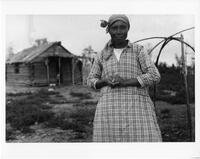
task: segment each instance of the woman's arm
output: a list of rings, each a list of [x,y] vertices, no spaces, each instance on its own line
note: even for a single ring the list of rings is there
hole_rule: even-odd
[[[138,78],[124,79],[119,76],[117,74],[114,78],[116,82],[116,85],[112,86],[115,87],[117,86],[122,87],[129,87],[127,86],[140,87],[141,86],[137,79]]]
[[[87,85],[91,87],[92,88],[96,89],[96,85],[97,81],[99,81],[101,79],[102,69],[102,65],[100,60],[100,56],[98,53],[95,58],[91,69],[89,75],[87,79]]]
[[[117,86],[122,87],[132,86],[135,87],[143,87],[153,85],[154,83],[158,83],[160,80],[160,75],[158,71],[158,70],[154,64],[151,60],[148,54],[144,52],[143,48],[142,46],[138,46],[138,57],[139,63],[141,67],[143,74],[137,77],[138,78],[125,79],[125,80],[120,77],[117,75],[113,78],[119,83],[113,86],[115,87]]]
[[[138,76],[137,79],[141,86],[142,87],[148,86],[152,85],[156,83],[159,83],[161,76],[160,78],[160,74],[154,63],[152,62],[148,54],[144,52],[144,50],[142,46],[138,46],[139,56],[138,54],[138,59],[143,73],[141,74],[143,75]]]
[[[121,83],[121,85],[125,87],[130,86],[137,87],[141,86],[137,79],[136,78],[132,78],[132,79],[123,80]]]
[[[105,86],[110,86],[112,87],[111,77],[110,77],[107,79],[103,79],[101,78],[102,72],[102,68],[103,70],[102,64],[100,58],[100,54],[97,54],[96,56],[93,64],[91,70],[87,79],[87,85],[95,89],[100,89]]]
[[[95,85],[96,89],[101,89],[103,87],[108,86],[112,87],[112,82],[108,79],[104,79],[96,81],[96,84]]]

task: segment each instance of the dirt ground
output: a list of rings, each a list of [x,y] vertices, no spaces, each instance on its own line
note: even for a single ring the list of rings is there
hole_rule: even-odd
[[[161,101],[156,101],[156,109],[158,110],[159,116],[158,120],[161,128],[163,137],[165,141],[175,141],[177,142],[188,141],[187,132],[186,128],[187,122],[186,108],[185,104],[180,104],[172,105],[168,103]],[[12,143],[38,143],[36,142],[48,143],[63,142],[61,143],[70,142],[92,142],[92,134],[86,137],[82,134],[75,132],[71,130],[63,130],[58,127],[54,128],[49,128],[41,124],[36,124],[29,127],[34,131],[29,133],[24,134],[19,131],[15,131],[15,135],[13,139],[12,138],[6,141]],[[57,114],[64,112],[69,112],[74,109],[73,104],[81,100],[81,103],[85,103],[90,102],[96,103],[99,98],[99,93],[91,89],[86,86],[63,86],[59,87],[56,87],[54,91],[59,92],[59,96],[57,95],[52,95],[51,98],[56,99],[59,103],[54,104],[51,110]],[[11,94],[19,93],[28,93],[37,91],[41,89],[41,87],[34,88],[28,87],[6,87],[6,93],[13,93]],[[83,93],[91,93],[92,98],[88,99],[81,99],[78,97],[70,95],[70,92]],[[193,134],[195,131],[195,120],[194,116],[195,112],[195,104],[191,104],[192,113],[193,129]],[[8,123],[5,129],[12,129]],[[23,96],[18,96],[16,97],[8,97],[11,98],[23,98]],[[165,111],[168,110],[168,114],[161,113]],[[42,89],[48,89],[48,87],[42,87]]]
[[[44,142],[42,143],[48,142],[46,143],[53,142],[91,142],[92,140],[92,136],[87,137],[86,139],[82,139],[74,137],[77,135],[77,134],[71,130],[63,130],[59,128],[48,128],[46,127],[42,124],[36,124],[34,125],[30,127],[30,128],[34,131],[26,134],[19,132],[21,131],[17,131],[16,130],[14,139],[11,139],[6,142],[23,143],[27,143]],[[72,91],[77,93],[80,92],[86,92],[84,93],[92,92],[91,94],[92,98],[90,99],[82,99],[82,103],[90,101],[95,102],[97,102],[99,93],[91,89],[86,86],[82,86],[78,85],[79,86],[63,86],[57,87],[53,90],[56,92],[59,92],[60,96],[51,96],[51,98],[53,98],[57,100],[59,100],[59,104],[54,104],[52,108],[52,111],[56,113],[60,113],[70,111],[73,109],[73,103],[80,99],[78,97],[74,97],[70,95],[71,90]],[[19,93],[26,93],[35,92],[41,89],[48,89],[48,87],[20,87],[14,86],[16,87],[7,86],[6,89],[6,93],[10,93],[14,94]],[[6,125],[7,129],[11,128],[10,127],[10,125]],[[20,96],[21,99],[24,96]]]

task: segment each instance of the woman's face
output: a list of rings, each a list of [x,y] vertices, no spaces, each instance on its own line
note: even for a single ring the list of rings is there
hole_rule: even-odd
[[[117,43],[121,42],[126,40],[128,31],[129,29],[127,24],[122,21],[117,21],[111,25],[109,29],[109,33],[113,41]]]

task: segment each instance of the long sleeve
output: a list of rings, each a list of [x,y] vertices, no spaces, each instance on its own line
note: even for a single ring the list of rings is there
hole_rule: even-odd
[[[101,79],[102,71],[102,65],[100,61],[100,56],[98,53],[96,56],[93,64],[88,77],[87,80],[87,85],[91,87],[92,88],[96,89],[96,86],[95,85],[97,81]]]
[[[160,74],[154,63],[152,62],[148,54],[144,52],[144,50],[142,46],[139,46],[138,50],[139,52],[138,58],[143,74],[137,77],[139,84],[140,82],[141,87],[144,87],[152,85],[155,83],[159,83],[161,76],[160,78]]]

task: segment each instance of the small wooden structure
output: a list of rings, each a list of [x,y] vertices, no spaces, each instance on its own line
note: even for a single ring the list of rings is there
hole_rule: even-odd
[[[53,42],[49,43],[44,43],[37,46],[33,46],[22,51],[16,54],[10,59],[6,61],[6,85],[20,85],[39,86],[48,85],[52,83],[59,85],[82,84],[82,62],[76,56],[71,53],[61,45],[61,42]]]

